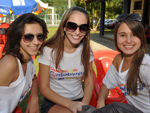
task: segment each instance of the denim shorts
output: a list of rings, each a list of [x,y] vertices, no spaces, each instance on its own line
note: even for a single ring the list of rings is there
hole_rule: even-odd
[[[54,106],[56,103],[53,102],[45,98],[44,97],[44,101],[41,107],[41,113],[48,113],[48,112],[52,106]],[[83,97],[75,100],[72,101],[82,101]]]

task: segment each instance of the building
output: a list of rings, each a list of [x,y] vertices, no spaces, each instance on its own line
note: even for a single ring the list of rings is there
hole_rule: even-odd
[[[137,13],[141,15],[142,17],[142,21],[143,25],[147,25],[150,26],[150,0],[124,0],[124,13],[126,14]],[[104,18],[105,12],[105,4],[107,3],[104,3],[108,1],[106,0],[87,0],[86,3],[88,4],[95,1],[100,1],[101,5],[101,19],[100,28],[101,26],[100,31],[100,35],[104,35],[104,22],[105,16]]]

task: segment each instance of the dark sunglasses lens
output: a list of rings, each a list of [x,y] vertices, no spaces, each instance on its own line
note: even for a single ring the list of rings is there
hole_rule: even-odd
[[[136,21],[142,21],[142,17],[138,14],[134,13],[129,16],[129,17]]]
[[[116,22],[119,22],[124,20],[128,17],[127,16],[126,14],[122,14],[120,15],[116,18]]]
[[[67,31],[71,31],[72,32],[76,30],[77,29],[77,25],[75,23],[69,22],[67,24],[66,30],[67,28]]]
[[[42,34],[41,34],[37,36],[38,41],[43,42],[44,42],[45,36]]]
[[[88,29],[88,25],[86,24],[84,24],[79,27],[81,33],[87,33]]]
[[[35,36],[31,34],[28,34],[24,35],[23,41],[27,43],[32,41],[34,37]]]
[[[124,20],[128,17],[129,17],[134,20],[137,21],[142,21],[142,17],[138,14],[135,13],[131,14],[123,14],[119,15],[116,19],[116,22],[119,22]]]

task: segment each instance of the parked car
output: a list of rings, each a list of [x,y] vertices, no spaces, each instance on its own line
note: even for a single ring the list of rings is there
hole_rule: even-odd
[[[105,28],[112,29],[114,29],[116,21],[115,19],[114,19],[110,21],[105,24]]]

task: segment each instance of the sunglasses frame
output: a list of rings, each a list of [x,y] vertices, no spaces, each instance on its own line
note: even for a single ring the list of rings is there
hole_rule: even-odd
[[[142,18],[140,14],[134,13],[132,14],[123,14],[119,15],[116,19],[116,22],[120,22],[124,20],[129,17],[130,18],[134,20],[134,21],[138,21],[141,22],[142,20]]]
[[[39,42],[43,43],[45,39],[45,38],[44,34],[41,34],[35,35],[28,33],[30,34],[25,34],[23,37],[23,41],[26,43],[31,43],[35,37],[36,37]],[[29,38],[28,39],[25,37],[29,36]],[[40,37],[41,37],[42,35],[43,39],[39,38]]]
[[[75,30],[79,27],[79,31],[82,33],[86,34],[89,30],[89,25],[87,24],[82,24],[79,26],[75,23],[73,22],[69,22],[71,21],[67,22],[66,27],[66,29],[68,32],[72,32],[77,31]],[[76,28],[73,30],[69,30],[68,25],[69,27],[68,23],[73,24],[71,26],[71,28],[74,24]],[[87,28],[85,30],[85,32],[82,32],[81,28],[82,30],[82,26],[83,28]]]

